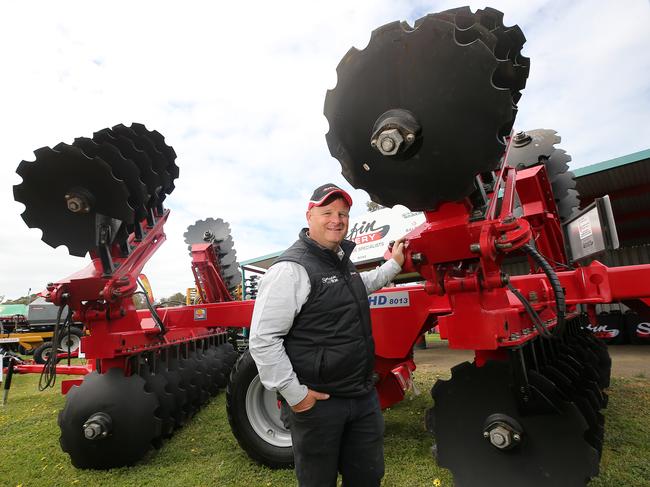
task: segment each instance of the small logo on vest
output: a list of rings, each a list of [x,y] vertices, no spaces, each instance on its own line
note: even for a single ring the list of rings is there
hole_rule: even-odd
[[[340,280],[339,279],[337,275],[331,275],[333,276],[322,277],[321,281],[322,283],[323,284],[328,285],[336,283]]]

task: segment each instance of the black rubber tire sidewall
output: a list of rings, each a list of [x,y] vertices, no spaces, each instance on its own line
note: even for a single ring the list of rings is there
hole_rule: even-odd
[[[52,353],[52,343],[53,342],[49,341],[44,342],[35,349],[33,354],[33,358],[36,363],[41,365],[46,363],[46,359],[43,357],[43,353],[47,350],[50,350],[50,353]]]
[[[239,357],[232,370],[226,392],[227,413],[232,432],[240,445],[253,460],[274,469],[283,468],[293,468],[293,452],[292,448],[277,447],[268,443],[259,437],[250,424],[246,410],[246,396],[249,386],[258,373],[257,368],[248,350]]]

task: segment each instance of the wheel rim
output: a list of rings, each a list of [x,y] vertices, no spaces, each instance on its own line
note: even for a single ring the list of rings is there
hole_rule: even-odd
[[[280,409],[275,392],[271,392],[264,388],[258,376],[256,376],[249,385],[246,395],[246,414],[253,429],[259,437],[271,445],[279,447],[292,447],[291,436],[289,430],[285,428],[280,416]]]
[[[42,359],[47,362],[49,359],[50,354],[51,356],[52,351],[52,347],[50,346],[51,347],[46,347],[42,350],[41,355]]]
[[[59,350],[66,352],[69,350],[73,352],[79,349],[80,343],[80,337],[75,334],[70,334],[68,338],[67,332],[62,338],[60,342]]]

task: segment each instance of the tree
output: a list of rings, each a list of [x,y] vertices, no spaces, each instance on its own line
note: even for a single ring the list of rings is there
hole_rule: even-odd
[[[37,294],[32,294],[18,298],[14,300],[8,300],[1,303],[3,304],[20,304],[27,305],[33,301],[37,296]]]
[[[367,208],[369,212],[372,212],[385,208],[385,207],[373,201],[367,201],[366,204]]]
[[[166,298],[161,298],[159,301],[158,306],[162,307],[181,306],[186,304],[186,298],[184,294],[180,292],[178,292]]]

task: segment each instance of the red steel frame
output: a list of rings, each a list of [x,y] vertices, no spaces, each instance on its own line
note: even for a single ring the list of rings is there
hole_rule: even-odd
[[[506,349],[533,339],[538,334],[522,304],[505,285],[508,279],[501,270],[503,259],[534,239],[538,250],[552,262],[566,262],[562,232],[544,165],[518,171],[503,164],[481,219],[472,220],[473,210],[468,201],[442,204],[437,210],[426,212],[426,221],[407,236],[404,273],[419,272],[426,284],[384,289],[378,292],[389,300],[393,293],[407,293],[408,303],[393,307],[376,307],[371,310],[376,353],[377,388],[384,408],[402,400],[411,383],[411,374],[414,370],[413,345],[424,332],[437,325],[442,338],[448,339],[450,348],[475,350],[477,365],[482,365],[488,358],[504,358]],[[82,338],[82,348],[88,360],[88,366],[57,366],[58,373],[83,375],[97,368],[119,367],[128,370],[128,357],[144,352],[221,334],[229,327],[245,328],[250,324],[254,301],[232,301],[219,273],[218,259],[211,243],[195,244],[192,249],[192,269],[203,304],[158,309],[157,313],[164,326],[164,334],[148,310],[136,310],[132,298],[137,286],[137,279],[145,264],[166,238],[162,228],[169,214],[165,210],[152,225],[147,226],[141,242],[131,235],[128,242],[131,252],[123,258],[117,245],[110,251],[117,268],[110,276],[104,275],[101,260],[94,252],[91,264],[80,272],[47,287],[47,299],[58,305],[68,304],[74,312],[73,321],[84,323],[87,335]],[[650,296],[650,265],[609,268],[596,261],[587,266],[557,273],[565,292],[569,312],[574,311],[576,304],[596,304]],[[529,275],[509,277],[509,283],[526,296],[549,329],[555,325],[554,296],[546,275],[538,271]],[[18,365],[14,370],[19,373],[41,372],[42,366]],[[63,381],[63,393],[82,380]],[[516,218],[512,212],[518,197],[522,215]]]

